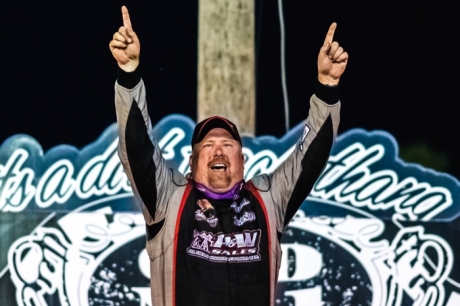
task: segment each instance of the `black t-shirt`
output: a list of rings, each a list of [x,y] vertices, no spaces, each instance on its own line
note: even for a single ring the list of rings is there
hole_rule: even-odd
[[[263,209],[255,196],[248,190],[244,188],[233,199],[223,200],[216,200],[207,198],[198,190],[194,188],[190,193],[185,205],[180,223],[176,261],[176,301],[178,306],[187,305],[220,305],[225,306],[238,305],[265,306],[270,304],[270,275],[267,224]]]

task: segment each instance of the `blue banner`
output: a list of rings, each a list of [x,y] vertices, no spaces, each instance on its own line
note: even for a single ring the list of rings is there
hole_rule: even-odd
[[[398,145],[391,135],[383,131],[368,131],[352,129],[337,138],[327,165],[311,192],[283,234],[282,243],[283,255],[277,294],[277,305],[386,305],[437,305],[460,306],[460,248],[457,240],[460,235],[460,184],[454,177],[402,161],[398,157]],[[150,305],[149,262],[145,249],[145,222],[133,199],[131,189],[117,155],[117,129],[114,123],[96,141],[81,150],[65,145],[57,146],[45,153],[35,139],[26,135],[14,135],[0,146],[0,294],[4,305]],[[300,123],[282,138],[242,136],[246,180],[262,172],[271,172],[287,158],[304,129]],[[190,141],[195,122],[183,115],[170,115],[153,128],[165,158],[170,165],[185,174],[189,169]]]

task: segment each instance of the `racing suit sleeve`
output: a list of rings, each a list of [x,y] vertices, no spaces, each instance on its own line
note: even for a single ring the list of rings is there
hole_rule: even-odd
[[[310,105],[309,114],[306,120],[303,133],[290,156],[270,175],[270,189],[271,197],[276,206],[277,229],[280,234],[283,228],[288,224],[310,192],[327,163],[332,145],[337,133],[340,117],[340,102],[338,96],[338,86],[327,86],[318,82],[316,91],[310,100]]]
[[[119,157],[131,184],[135,199],[142,211],[148,228],[156,225],[161,227],[166,214],[168,200],[174,191],[175,185],[171,184],[174,173],[167,166],[152,131],[152,124],[148,113],[145,86],[140,76],[139,67],[136,71],[128,73],[119,68],[118,79],[115,85],[115,101],[119,138],[118,151]]]

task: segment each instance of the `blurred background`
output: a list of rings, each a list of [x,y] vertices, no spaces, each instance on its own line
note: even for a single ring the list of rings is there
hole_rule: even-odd
[[[108,47],[113,34],[122,24],[120,8],[125,4],[129,9],[134,29],[140,38],[142,75],[147,87],[150,114],[154,123],[168,114],[179,113],[197,119],[197,58],[198,0],[152,1],[34,1],[28,0],[3,3],[0,11],[2,22],[1,68],[3,74],[0,91],[0,144],[10,136],[21,133],[31,135],[41,143],[45,151],[59,144],[68,144],[81,148],[92,142],[116,119],[113,101],[117,67]],[[460,177],[458,134],[460,130],[458,116],[459,56],[457,40],[460,32],[456,20],[457,10],[453,1],[422,2],[418,1],[370,1],[365,4],[353,4],[348,1],[310,1],[290,0],[281,2],[285,36],[287,93],[289,98],[291,128],[306,118],[309,98],[316,88],[316,58],[330,24],[335,21],[338,25],[335,38],[350,54],[349,64],[341,82],[342,118],[339,133],[354,128],[388,131],[397,139],[402,159]],[[255,0],[256,106],[256,136],[267,135],[281,136],[286,133],[281,79],[279,2],[272,0]]]

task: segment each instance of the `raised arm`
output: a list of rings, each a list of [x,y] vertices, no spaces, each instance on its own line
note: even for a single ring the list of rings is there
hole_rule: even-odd
[[[150,237],[154,236],[159,229],[165,217],[169,199],[174,191],[181,182],[185,184],[185,178],[177,172],[168,168],[153,134],[152,125],[148,112],[145,87],[138,69],[139,64],[140,46],[139,40],[132,28],[128,10],[122,6],[123,26],[114,34],[109,46],[112,53],[119,66],[118,77],[115,87],[115,102],[119,137],[118,150],[120,160],[131,184],[136,201],[142,210],[147,224]],[[171,183],[174,176],[176,184]]]
[[[328,31],[324,43],[319,52],[318,59],[318,82],[315,94],[311,97],[309,112],[303,133],[295,146],[294,151],[286,161],[268,177],[269,184],[263,182],[263,177],[259,178],[260,182],[255,182],[255,186],[270,186],[268,192],[261,194],[270,198],[271,202],[276,203],[275,212],[278,220],[277,229],[280,233],[283,227],[288,223],[310,192],[316,181],[327,163],[332,145],[337,133],[340,117],[340,103],[338,97],[338,84],[347,64],[348,55],[338,43],[332,40],[337,25],[333,22]]]

